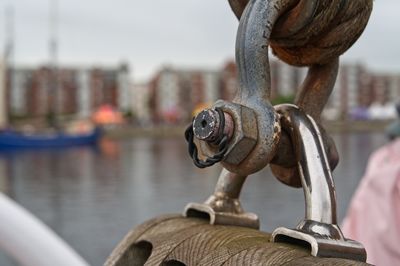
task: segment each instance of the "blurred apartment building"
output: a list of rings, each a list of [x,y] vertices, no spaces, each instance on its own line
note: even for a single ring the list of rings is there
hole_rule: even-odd
[[[122,111],[129,111],[131,108],[129,70],[126,64],[118,67],[59,67],[55,72],[48,67],[17,67],[8,71],[8,80],[6,88],[6,92],[8,105],[8,112],[11,117],[38,117],[48,115],[51,109],[56,113],[60,115],[74,115],[81,118],[86,118],[90,116],[95,109],[104,104],[108,104]]]
[[[237,68],[234,62],[227,62],[222,68],[215,70],[201,69],[191,70],[168,67],[163,68],[153,77],[149,83],[134,87],[134,99],[133,107],[138,121],[155,124],[181,124],[189,122],[196,110],[209,106],[218,99],[232,100],[238,86]],[[336,84],[322,116],[327,120],[348,119],[388,119],[396,117],[394,103],[400,100],[400,75],[392,75],[372,73],[360,64],[342,64],[339,70]],[[307,73],[307,68],[295,68],[275,60],[271,60],[271,101],[275,104],[293,100],[298,88],[303,81]]]
[[[340,66],[336,83],[333,91],[324,111],[324,117],[329,120],[340,119],[392,119],[396,117],[396,113],[394,105],[400,100],[400,74],[372,73],[365,66],[358,64],[344,64]]]
[[[137,119],[143,123],[162,124],[182,124],[190,121],[195,112],[213,104],[217,99],[230,100],[234,98],[238,85],[237,68],[234,62],[230,61],[225,64],[221,69],[214,70],[202,69],[189,70],[169,67],[165,67],[156,73],[149,83],[134,86],[134,111]],[[280,88],[280,90],[272,89],[271,93],[273,99],[279,97],[293,97],[296,88],[304,75],[304,70],[296,68],[292,68],[273,60],[271,67],[272,70],[271,77],[273,88]],[[142,103],[148,103],[147,107]]]
[[[219,74],[217,71],[205,70],[183,70],[168,68],[164,68],[156,75],[152,81],[150,90],[152,99],[151,101],[152,105],[151,109],[154,121],[158,122],[173,123],[173,124],[182,122],[189,121],[194,110],[210,104],[219,98],[221,94],[219,83]]]

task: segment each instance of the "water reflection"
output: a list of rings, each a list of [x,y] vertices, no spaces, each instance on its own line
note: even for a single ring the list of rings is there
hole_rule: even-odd
[[[138,139],[116,141],[106,140],[96,148],[81,147],[64,150],[20,151],[0,155],[0,188],[36,215],[57,232],[93,265],[101,265],[113,248],[131,227],[161,213],[181,212],[188,201],[201,202],[212,192],[220,171],[218,165],[201,171],[194,166],[187,155],[186,146],[181,138],[154,139],[148,138],[136,138]],[[289,188],[276,181],[267,169],[248,178],[242,196],[244,208],[260,215],[263,229],[270,231],[279,226],[294,226],[305,215],[302,190]],[[339,202],[338,211],[340,220],[344,215],[350,198],[364,170],[369,154],[386,141],[383,135],[370,134],[334,135],[342,159],[334,174]],[[4,258],[0,258],[0,265],[13,265]]]

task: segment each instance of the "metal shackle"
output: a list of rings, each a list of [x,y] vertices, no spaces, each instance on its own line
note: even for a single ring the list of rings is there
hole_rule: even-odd
[[[269,39],[275,22],[289,6],[292,1],[262,0],[255,0],[248,4],[241,18],[237,34],[236,45],[236,61],[238,66],[239,82],[236,95],[233,102],[217,101],[212,108],[219,108],[232,117],[234,127],[234,131],[224,158],[221,162],[225,169],[238,174],[247,176],[262,169],[270,162],[275,155],[280,137],[280,129],[279,118],[269,100],[271,93],[271,84],[269,58]],[[212,156],[217,150],[205,140],[198,140],[201,152],[207,156]]]
[[[297,168],[300,176],[305,198],[305,217],[298,225],[296,229],[278,228],[272,233],[273,241],[305,244],[311,247],[311,254],[315,256],[348,258],[362,261],[366,261],[366,252],[364,248],[360,243],[345,238],[342,233],[337,223],[336,202],[336,195],[335,188],[329,164],[320,131],[317,124],[311,116],[306,114],[298,106],[287,104],[276,106],[276,107],[281,116],[282,129],[289,134],[293,144],[297,162]]]
[[[321,113],[330,95],[336,80],[338,68],[338,57],[346,51],[360,37],[366,26],[372,10],[373,0],[350,1],[342,0],[323,1],[315,0],[293,0],[284,2],[287,9],[274,25],[274,29],[270,38],[270,45],[273,52],[279,59],[291,65],[302,66],[309,66],[309,71],[305,80],[298,89],[294,103],[314,118],[318,122]],[[291,155],[291,145],[286,134],[282,134],[276,157],[271,162],[272,173],[282,182],[295,188],[300,186],[300,179],[296,172],[295,161]],[[323,137],[331,168],[335,168],[339,159],[335,145],[330,136],[323,131]],[[253,0],[227,0],[237,18],[241,17],[245,9]]]
[[[287,6],[290,1],[264,0],[255,0],[248,5],[240,21],[236,43],[236,60],[239,71],[239,87],[233,102],[218,101],[213,105],[213,110],[222,110],[227,118],[233,122],[233,132],[223,159],[221,163],[225,169],[221,173],[214,193],[203,204],[191,203],[186,206],[184,215],[188,217],[207,217],[211,224],[225,224],[259,228],[259,219],[254,213],[245,213],[240,204],[239,197],[244,182],[247,176],[260,170],[266,166],[275,155],[281,134],[279,116],[269,101],[271,90],[270,69],[268,51],[269,37],[272,31],[272,26]],[[194,120],[193,125],[198,127],[193,129],[200,152],[209,159],[213,159],[218,152],[218,148],[212,142],[222,136],[215,136],[215,132],[222,132],[220,120],[214,111],[204,110]],[[232,124],[221,125],[229,129],[226,133],[231,132]]]
[[[314,64],[310,65],[307,75],[304,81],[297,90],[297,94],[294,103],[311,116],[318,122],[323,109],[334,87],[338,71],[339,60],[336,58],[330,62],[325,64]],[[308,26],[313,19],[314,11],[318,5],[318,1],[300,1],[294,0],[292,1],[286,1],[284,4],[287,9],[285,13],[286,18],[280,17],[274,28],[272,39],[278,34],[284,32],[297,31]],[[271,170],[277,179],[287,185],[295,187],[301,187],[300,179],[297,173],[290,140],[286,133],[282,132],[276,154],[271,163]],[[328,154],[328,158],[332,170],[337,166],[339,159],[335,144],[329,135],[324,132],[323,137]],[[229,3],[235,15],[239,18],[244,14],[245,7],[252,1],[246,0],[229,0]],[[287,38],[290,39],[290,33]],[[290,18],[287,17],[288,13]]]

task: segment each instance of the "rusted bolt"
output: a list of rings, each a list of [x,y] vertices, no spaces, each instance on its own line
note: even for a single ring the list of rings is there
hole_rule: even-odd
[[[247,172],[249,167],[256,168],[250,163],[241,164],[252,151],[257,144],[258,136],[258,126],[256,114],[253,110],[245,106],[233,103],[222,101],[218,101],[214,106],[215,109],[223,110],[226,123],[225,130],[228,130],[230,139],[228,148],[225,154],[223,161],[221,162],[226,169],[236,173],[242,173],[242,170]],[[198,144],[199,150],[204,157],[209,157],[216,153],[217,149],[211,142],[198,140]],[[198,118],[198,122],[201,126],[202,118],[208,117],[199,114]]]
[[[241,105],[235,104],[228,104],[227,102],[224,106],[226,109],[232,116],[235,122],[235,131],[230,144],[230,147],[226,153],[224,161],[221,163],[229,170],[238,170],[239,166],[244,167],[241,164],[244,160],[253,150],[257,143],[258,135],[258,131],[257,120],[255,112],[251,109],[247,107]]]
[[[194,134],[197,139],[212,143],[217,142],[225,135],[231,138],[233,134],[234,124],[231,116],[224,112],[213,109],[207,109],[200,112],[195,118],[193,122],[193,130]]]

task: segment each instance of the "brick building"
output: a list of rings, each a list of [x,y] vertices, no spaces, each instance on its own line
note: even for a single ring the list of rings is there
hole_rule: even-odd
[[[189,122],[195,110],[210,105],[219,99],[231,101],[234,97],[238,86],[238,80],[237,65],[232,61],[228,61],[218,70],[206,70],[200,69],[194,70],[190,70],[167,67],[162,69],[154,76],[148,84],[150,112],[149,116],[153,123],[158,123],[181,124]],[[290,67],[277,61],[271,61],[271,93],[272,99],[282,96],[288,97],[294,95],[297,87],[305,73],[304,69]],[[141,88],[142,85],[137,88]]]
[[[130,85],[128,68],[125,64],[115,68],[85,68],[61,67],[55,71],[55,75],[53,70],[47,67],[41,67],[37,68],[29,67],[19,67],[8,71],[8,75],[10,80],[7,87],[8,107],[8,112],[11,117],[32,117],[45,116],[51,111],[61,115],[65,114],[76,115],[80,117],[89,117],[93,110],[104,104],[109,104],[122,111],[130,111],[131,106],[130,99]]]
[[[218,99],[222,99],[230,101],[234,98],[238,85],[239,87],[237,68],[235,62],[231,61],[225,64],[218,70],[186,70],[168,67],[163,69],[156,74],[148,84],[149,114],[153,123],[159,123],[180,124],[189,122],[196,108],[205,106],[214,102]],[[336,84],[323,113],[323,119],[371,119],[369,109],[373,107],[375,111],[377,105],[383,106],[385,110],[394,107],[393,103],[400,100],[400,75],[391,75],[375,73],[371,73],[366,67],[359,64],[341,64],[339,70]],[[297,68],[289,66],[280,61],[270,59],[271,79],[271,103],[278,103],[293,100],[297,91],[307,74],[307,68]],[[387,118],[392,117],[387,114]]]
[[[325,118],[330,119],[368,119],[373,118],[370,114],[370,108],[382,107],[384,109],[394,109],[394,105],[400,98],[400,75],[393,75],[374,73],[369,72],[366,67],[359,64],[344,64],[340,66],[338,75],[335,86],[324,112]],[[387,115],[386,118],[394,118],[394,111],[391,115]]]
[[[200,106],[212,103],[220,97],[220,77],[219,72],[215,71],[191,70],[184,70],[167,67],[159,71],[151,80],[148,87],[149,95],[150,115],[154,123],[180,124],[190,121],[193,111]]]

